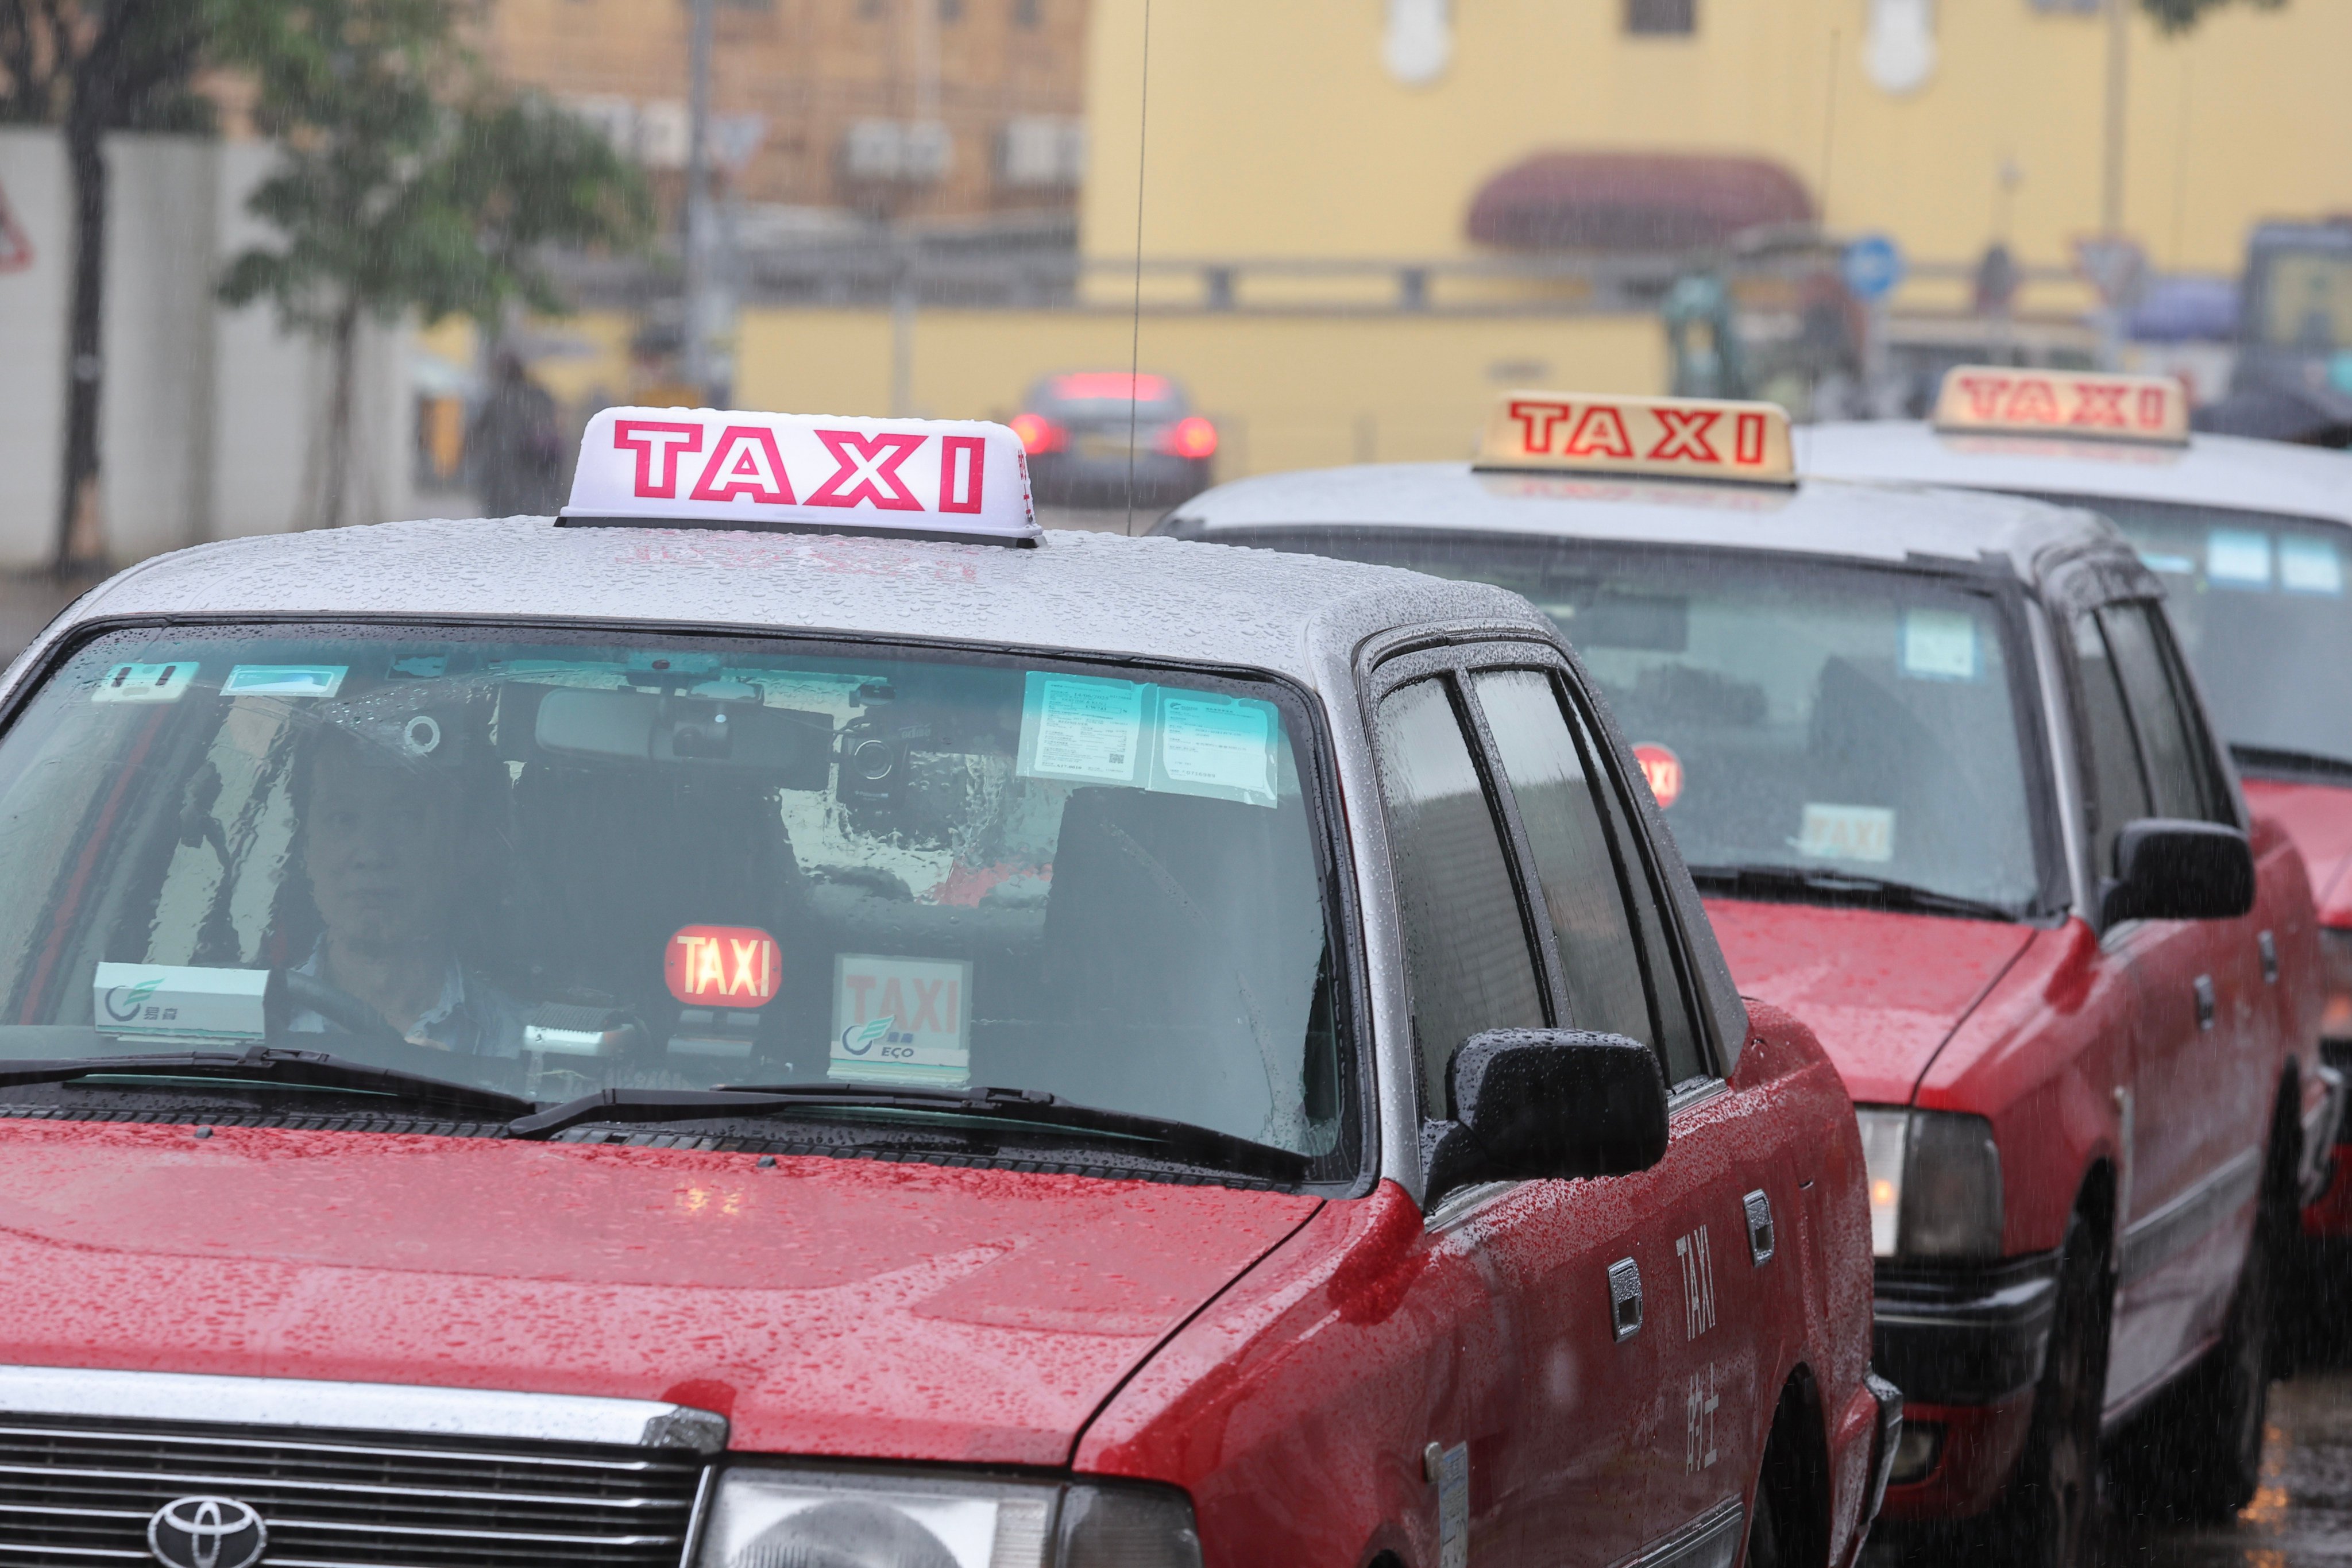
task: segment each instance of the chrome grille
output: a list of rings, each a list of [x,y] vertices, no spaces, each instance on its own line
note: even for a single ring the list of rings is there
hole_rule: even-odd
[[[706,1461],[690,1450],[331,1430],[18,1415],[0,1418],[0,1565],[152,1562],[146,1527],[152,1511],[176,1498],[208,1494],[236,1498],[263,1515],[269,1539],[260,1568],[542,1568],[549,1563],[676,1567],[683,1553]]]

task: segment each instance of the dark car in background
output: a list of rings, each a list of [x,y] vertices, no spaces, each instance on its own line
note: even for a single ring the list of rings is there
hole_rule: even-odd
[[[1043,505],[1125,506],[1131,488],[1135,505],[1165,508],[1188,499],[1212,485],[1219,436],[1213,422],[1192,411],[1186,391],[1170,377],[1148,373],[1078,371],[1045,377],[1030,388],[1021,412],[1008,422],[1025,447],[1035,500]]]

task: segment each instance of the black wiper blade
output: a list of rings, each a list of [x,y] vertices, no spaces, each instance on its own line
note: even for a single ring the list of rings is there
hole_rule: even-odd
[[[2021,917],[2016,908],[1943,892],[1914,884],[1841,870],[1773,865],[1737,865],[1691,867],[1692,879],[1703,890],[1786,897],[1799,894],[1903,912],[1937,913],[2011,921]]]
[[[514,1137],[545,1137],[576,1125],[597,1121],[647,1122],[783,1115],[814,1108],[891,1109],[982,1118],[1015,1124],[1097,1132],[1150,1142],[1166,1158],[1294,1184],[1305,1178],[1308,1162],[1299,1153],[1192,1124],[1076,1104],[1040,1090],[981,1088],[962,1091],[824,1082],[687,1090],[616,1089],[592,1094],[509,1123]]]
[[[2315,774],[2352,783],[2352,759],[2292,748],[2232,743],[2229,749],[2241,770],[2293,774]]]
[[[302,1088],[343,1089],[388,1096],[414,1105],[502,1121],[536,1110],[536,1102],[513,1095],[421,1074],[378,1067],[328,1053],[256,1046],[242,1052],[197,1051],[26,1060],[0,1065],[0,1088],[66,1082],[95,1076],[226,1079]]]

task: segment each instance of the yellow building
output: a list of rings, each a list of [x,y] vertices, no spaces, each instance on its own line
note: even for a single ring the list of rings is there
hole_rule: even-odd
[[[1798,176],[1840,234],[1884,229],[1920,261],[1967,264],[2000,237],[2029,266],[2065,266],[2074,238],[2101,231],[2105,194],[2111,26],[2099,0],[1168,0],[1152,7],[1142,231],[1146,257],[1440,258],[1475,255],[1465,216],[1484,182],[1537,151],[1659,150],[1762,154]],[[2352,103],[2342,73],[2352,54],[2352,3],[2288,0],[2283,10],[2225,5],[2184,37],[2163,37],[2133,3],[2123,42],[2121,223],[2159,269],[2235,272],[2248,227],[2258,219],[2352,209]],[[1091,258],[1133,259],[1145,0],[1097,0],[1089,38],[1087,114],[1092,161],[1082,201],[1083,247]]]

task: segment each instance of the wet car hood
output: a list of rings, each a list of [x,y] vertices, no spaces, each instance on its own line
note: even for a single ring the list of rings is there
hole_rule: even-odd
[[[2303,856],[2322,925],[2339,927],[2352,926],[2352,789],[2335,784],[2246,778],[2242,785],[2250,809],[2259,817],[2268,817],[2283,828]]]
[[[1087,1419],[1169,1332],[1313,1214],[1312,1197],[1073,1176],[786,1156],[762,1170],[751,1153],[225,1127],[200,1140],[186,1127],[0,1121],[0,1363],[282,1376],[666,1399],[729,1415],[734,1449],[1035,1465],[1064,1464]]]
[[[1990,987],[2039,933],[2034,927],[2000,921],[1711,898],[1704,901],[1740,991],[1784,1008],[1808,1023],[1843,1074],[1854,1101],[1906,1104],[1934,1056]]]

